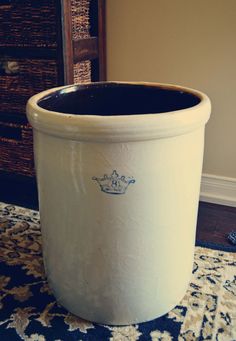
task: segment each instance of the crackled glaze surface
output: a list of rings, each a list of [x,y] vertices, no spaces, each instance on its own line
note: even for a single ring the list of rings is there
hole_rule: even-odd
[[[45,276],[43,265],[39,216],[38,212],[0,202],[0,267],[1,271],[0,282],[0,332],[1,340],[53,341],[92,340],[114,341],[129,340],[135,341],[152,340],[178,340],[182,341],[203,339],[226,341],[236,340],[236,321],[234,317],[236,309],[236,253],[225,252],[198,247],[195,248],[193,271],[188,289],[183,299],[167,314],[150,322],[121,327],[94,324],[73,315],[59,305],[52,293]]]
[[[190,279],[193,259],[197,208],[198,204],[203,155],[205,122],[209,119],[210,103],[205,95],[194,90],[173,86],[167,86],[152,84],[151,91],[156,90],[188,93],[199,100],[195,105],[156,115],[152,113],[141,114],[105,116],[99,115],[76,115],[50,111],[37,105],[40,98],[53,95],[54,89],[35,96],[29,101],[27,109],[29,119],[34,129],[34,143],[41,218],[45,267],[49,282],[58,300],[73,313],[92,321],[111,324],[123,324],[136,323],[153,319],[166,313],[176,305],[184,295]],[[151,85],[145,83],[138,86],[148,92]],[[70,87],[64,87],[59,91],[70,92]],[[161,98],[157,97],[157,109]],[[104,89],[109,89],[109,82]]]

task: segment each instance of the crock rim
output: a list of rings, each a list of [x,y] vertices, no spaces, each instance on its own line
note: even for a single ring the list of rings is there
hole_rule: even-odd
[[[102,82],[96,82],[72,84],[52,88],[41,92],[31,97],[27,103],[27,116],[30,123],[34,129],[50,135],[76,140],[98,141],[103,142],[110,141],[110,142],[146,140],[174,136],[192,131],[203,125],[208,121],[210,114],[211,104],[207,95],[200,91],[185,86],[167,83],[126,81],[106,81]],[[137,85],[145,87],[155,87],[170,90],[174,90],[189,93],[199,98],[200,102],[193,106],[182,109],[160,113],[131,114],[113,115],[105,116],[93,114],[75,114],[52,111],[43,108],[37,103],[43,98],[59,90],[65,89],[77,86],[88,86],[105,85],[103,84],[132,85]]]

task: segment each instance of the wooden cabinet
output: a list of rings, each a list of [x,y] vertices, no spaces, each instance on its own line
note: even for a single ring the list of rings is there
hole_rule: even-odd
[[[104,0],[42,0],[38,1],[32,0],[1,0],[0,5],[0,173],[28,176],[34,176],[32,132],[25,115],[25,106],[29,97],[36,93],[49,88],[65,84],[93,81],[105,80],[105,4]]]

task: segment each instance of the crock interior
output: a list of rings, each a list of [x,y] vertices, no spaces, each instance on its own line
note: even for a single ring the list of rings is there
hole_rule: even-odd
[[[126,115],[152,113],[162,113],[189,108],[195,106],[201,101],[200,97],[186,91],[181,91],[175,88],[159,87],[152,85],[108,83],[91,83],[93,84],[75,85],[56,91],[40,99],[37,104],[41,107],[48,110],[68,114],[113,116],[114,115]]]

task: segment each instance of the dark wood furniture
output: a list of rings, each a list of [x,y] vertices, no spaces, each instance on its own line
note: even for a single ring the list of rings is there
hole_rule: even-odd
[[[32,136],[32,130],[27,121],[25,113],[25,106],[28,98],[36,93],[49,88],[72,83],[106,80],[105,29],[105,0],[1,0],[0,5],[0,184],[2,193],[7,183],[15,183],[16,190],[21,183],[24,191],[24,181],[34,183],[34,170]]]

